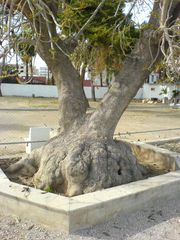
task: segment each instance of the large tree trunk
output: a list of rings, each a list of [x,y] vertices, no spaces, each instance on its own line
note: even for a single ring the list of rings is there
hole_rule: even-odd
[[[133,153],[129,144],[121,142],[114,142],[112,138],[96,137],[90,130],[86,121],[81,128],[67,131],[65,135],[59,135],[52,139],[47,143],[41,149],[35,150],[29,155],[26,156],[18,162],[7,169],[7,173],[9,177],[28,176],[33,179],[31,183],[38,188],[63,194],[67,196],[72,196],[90,192],[138,180],[143,178],[144,168],[137,163],[137,160],[133,154]]]
[[[121,142],[120,143],[113,141],[113,134],[118,121],[131,100],[147,77],[150,71],[150,65],[154,59],[158,60],[157,51],[159,44],[159,35],[156,35],[157,39],[150,34],[158,25],[159,3],[155,0],[154,10],[149,23],[153,30],[145,30],[138,43],[131,54],[126,59],[120,73],[118,74],[109,91],[104,98],[99,108],[90,115],[86,115],[86,100],[83,94],[79,75],[71,63],[67,55],[55,46],[55,56],[50,56],[46,49],[50,49],[50,44],[47,40],[49,37],[48,32],[44,31],[42,36],[38,43],[38,51],[49,67],[56,81],[59,93],[59,100],[60,104],[59,113],[59,118],[60,130],[58,135],[50,140],[40,149],[34,151],[15,164],[11,166],[7,169],[7,173],[12,176],[25,175],[31,177],[34,185],[39,188],[65,194],[68,196],[72,196],[114,186],[143,178],[144,168],[138,164],[129,144]],[[55,26],[50,23],[52,36],[56,36]],[[43,26],[46,30],[46,26]]]
[[[59,124],[60,132],[66,132],[70,128],[76,125],[81,125],[81,121],[84,119],[88,105],[87,100],[84,93],[80,79],[80,76],[78,72],[74,67],[69,58],[64,51],[61,51],[55,44],[54,49],[54,54],[50,54],[46,50],[51,48],[51,44],[47,40],[49,36],[48,32],[44,31],[43,36],[39,39],[37,47],[38,53],[47,64],[55,80],[58,89],[59,103]],[[50,24],[52,36],[57,37],[56,29],[55,25]],[[43,28],[46,29],[46,26],[43,25]],[[62,42],[59,40],[59,45]]]

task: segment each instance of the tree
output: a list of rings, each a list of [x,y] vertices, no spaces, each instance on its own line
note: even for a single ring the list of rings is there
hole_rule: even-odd
[[[31,41],[27,42],[22,41],[25,39],[27,39],[31,40],[33,35],[29,24],[25,23],[26,24],[22,24],[22,27],[21,32],[16,35],[13,35],[13,38],[15,38],[15,42],[16,42],[14,49],[16,53],[17,54],[19,55],[23,63],[25,64],[26,68],[26,75],[25,80],[29,82],[29,79],[31,82],[33,75],[33,63],[32,65],[33,58],[36,54],[35,49],[35,47],[32,43],[31,45]],[[30,80],[29,77],[29,67],[30,69]]]
[[[178,17],[180,9],[180,0],[169,0],[165,1],[159,0],[154,1],[153,10],[148,25],[141,33],[139,40],[130,54],[125,58],[121,69],[112,83],[110,89],[101,102],[100,107],[91,114],[86,114],[86,100],[82,90],[79,73],[74,67],[68,55],[73,52],[79,38],[95,18],[98,11],[102,9],[106,0],[97,1],[97,8],[77,33],[67,38],[64,36],[60,39],[57,30],[59,25],[58,20],[58,13],[64,11],[64,4],[71,1],[43,1],[39,0],[27,1],[23,0],[6,1],[0,0],[1,4],[6,3],[9,8],[9,16],[16,10],[20,10],[30,23],[35,34],[36,45],[37,51],[47,64],[53,75],[57,85],[59,93],[59,131],[58,135],[50,140],[40,149],[34,151],[7,169],[8,173],[13,175],[22,174],[33,177],[33,181],[36,187],[43,189],[51,189],[56,192],[61,192],[68,196],[72,196],[137,180],[142,178],[144,173],[144,168],[138,164],[130,145],[122,142],[118,143],[113,140],[114,131],[117,124],[124,111],[133,97],[148,75],[153,65],[162,58],[159,46],[170,44],[172,43],[169,33],[173,24]],[[134,5],[140,1],[128,1]]]
[[[126,54],[131,51],[131,50],[134,45],[135,41],[138,37],[138,29],[134,25],[134,24],[129,16],[125,18],[125,14],[123,13],[124,1],[115,0],[113,4],[109,1],[105,2],[102,9],[99,10],[98,14],[88,28],[83,32],[83,36],[80,38],[78,46],[75,50],[72,55],[72,59],[74,64],[77,69],[81,70],[81,79],[85,79],[84,78],[85,69],[90,68],[92,78],[98,75],[101,77],[103,71],[106,70],[107,74],[107,80],[109,80],[109,75],[113,73],[116,74],[119,70],[123,59]],[[61,22],[62,33],[68,36],[76,33],[80,29],[82,24],[85,24],[95,10],[97,6],[97,0],[92,0],[90,1],[72,1],[64,7],[64,11],[59,14]],[[117,7],[118,3],[120,5],[117,12]],[[116,24],[120,22],[121,20],[121,24]],[[109,81],[106,82],[109,84]],[[93,80],[92,83],[93,86]]]
[[[19,47],[18,51],[19,55],[24,63],[25,63],[26,69],[26,81],[30,80],[29,79],[29,67],[30,65],[31,76],[31,78],[33,74],[33,70],[32,61],[33,57],[35,56],[34,47],[33,45],[20,44],[18,47]]]

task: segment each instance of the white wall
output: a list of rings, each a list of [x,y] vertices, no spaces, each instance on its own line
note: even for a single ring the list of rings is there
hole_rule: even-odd
[[[57,98],[58,96],[57,87],[55,86],[42,85],[18,84],[10,84],[5,83],[1,84],[1,90],[2,96],[15,96],[32,97],[32,96],[39,97],[52,97]]]
[[[143,88],[140,88],[137,92],[134,98],[135,99],[143,99]]]
[[[108,87],[95,87],[95,95],[97,99],[99,99],[103,98],[103,97],[108,90]],[[86,92],[85,93],[86,95]],[[91,97],[92,99],[92,96]]]
[[[167,85],[169,84],[165,85],[151,84],[144,84],[143,87],[143,99],[147,99],[156,98],[161,100],[162,98],[167,97],[169,98],[167,99],[171,99],[172,95],[172,91],[176,89],[176,86],[174,85]],[[167,94],[165,95],[160,95],[161,91],[165,88],[167,88]]]
[[[58,96],[57,88],[56,86],[44,85],[33,85],[27,84],[29,85],[23,84],[11,84],[3,83],[2,82],[1,87],[2,96],[15,96],[30,97],[34,96],[35,97],[42,97],[57,98]],[[95,92],[97,100],[98,99],[102,98],[107,91],[109,89],[106,87],[95,87]],[[91,99],[92,97],[91,91],[91,87],[84,87],[85,93],[87,98]]]
[[[17,84],[11,84],[3,83],[2,85],[1,83],[1,88],[2,96],[14,96],[33,97],[31,96],[40,97],[48,97],[57,98],[58,96],[57,87],[55,86],[43,85],[33,85],[27,84],[29,85]],[[166,98],[167,96],[170,100],[172,96],[172,91],[176,89],[176,86],[172,85],[166,85],[148,84],[144,84],[142,88],[139,89],[135,97],[135,99],[149,99],[154,98],[161,99],[166,96],[163,95],[160,95],[162,89],[166,87],[167,87],[167,92]],[[96,98],[99,99],[103,98],[104,94],[108,91],[108,87],[95,87],[95,90]],[[87,98],[90,99],[92,98],[91,89],[91,87],[84,87],[85,93]]]

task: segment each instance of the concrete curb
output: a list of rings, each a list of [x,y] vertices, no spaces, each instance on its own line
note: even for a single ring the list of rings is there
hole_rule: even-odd
[[[172,138],[168,138],[159,140],[155,140],[144,142],[147,144],[153,144],[154,146],[154,144],[158,145],[167,143],[171,143],[169,142],[174,143],[180,141],[180,137],[176,137]]]
[[[152,206],[162,199],[165,198],[169,199],[176,196],[180,196],[180,169],[180,165],[176,163],[179,156],[167,150],[168,152],[168,158],[165,158],[165,162],[168,161],[169,167],[177,171],[135,182],[99,191],[70,198],[46,192],[9,181],[5,174],[0,169],[0,211],[6,213],[14,214],[21,218],[28,218],[38,223],[43,224],[53,229],[61,230],[69,233],[79,229],[89,227],[108,220],[117,214],[125,215],[129,213],[143,208],[147,206]],[[157,147],[146,144],[142,144],[138,143],[138,149],[143,147],[143,151],[149,150],[151,156],[157,153]],[[162,156],[167,155],[166,149],[159,149],[158,156]]]

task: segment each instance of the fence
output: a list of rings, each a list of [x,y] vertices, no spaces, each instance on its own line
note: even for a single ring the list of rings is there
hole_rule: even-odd
[[[52,130],[56,130],[58,126],[58,113],[56,108],[47,109],[41,108],[22,109],[22,108],[17,109],[13,108],[9,109],[4,108],[0,108],[0,156],[6,155],[25,152],[26,145],[27,141],[24,139],[28,137],[29,129],[31,127],[48,127],[52,129]],[[163,129],[151,129],[146,131],[145,132],[143,128],[142,131],[137,131],[123,132],[123,129],[120,134],[115,134],[115,138],[128,139],[133,139],[134,135],[138,137],[141,134],[159,134],[163,132],[170,133],[170,131],[172,136],[174,132],[175,134],[180,133],[180,128],[174,127]],[[127,111],[136,111],[140,109],[140,106],[130,106]]]
[[[25,151],[26,143],[24,139],[28,137],[29,128],[32,127],[50,127],[52,130],[57,128],[58,122],[57,109],[20,109],[22,108],[17,109],[13,108],[9,109],[1,108],[0,111],[0,155],[4,155],[23,152]]]
[[[0,155],[7,155],[17,153],[25,152],[26,145],[27,141],[23,140],[28,137],[30,127],[48,127],[55,131],[58,127],[58,121],[57,100],[30,98],[6,98],[1,97],[0,100]],[[137,141],[139,139],[143,141],[157,138],[180,137],[180,130],[179,119],[180,113],[178,109],[173,111],[166,105],[147,105],[136,103],[138,104],[131,104],[126,111],[123,125],[125,126],[120,128],[120,134],[116,133],[114,137],[124,139],[133,140]],[[154,123],[150,126],[152,127],[147,129],[147,125],[154,119]],[[163,126],[162,123],[168,123]],[[152,114],[155,118],[151,118]],[[159,120],[161,124],[157,124]],[[135,121],[132,122],[133,117]],[[152,120],[148,120],[149,117]],[[26,107],[30,106],[30,108]]]

